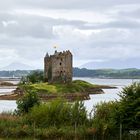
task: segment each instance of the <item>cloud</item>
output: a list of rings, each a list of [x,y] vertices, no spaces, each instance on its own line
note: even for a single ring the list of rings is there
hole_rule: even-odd
[[[16,50],[12,49],[9,49],[0,47],[1,48],[0,51],[0,61],[1,67],[6,66],[11,59],[14,60],[18,59],[18,55],[16,54]]]
[[[60,9],[90,9],[97,8],[101,9],[103,7],[108,7],[116,5],[134,4],[139,4],[139,0],[121,0],[103,0],[105,1],[99,0],[66,0],[57,0],[59,1],[53,0],[23,0],[6,0],[1,2],[1,8],[11,7],[18,8],[16,7],[25,8],[23,7],[30,8],[39,8]]]
[[[56,19],[48,17],[44,17],[35,15],[29,15],[25,14],[19,15],[15,15],[7,13],[0,13],[0,33],[3,34],[14,37],[23,37],[21,38],[28,36],[35,38],[49,38],[49,39],[54,37],[53,32],[53,26],[62,25],[79,26],[84,25],[86,22],[78,20],[72,20],[60,19]]]
[[[20,17],[11,15],[7,14],[9,15],[6,14],[7,18],[2,18],[3,14],[2,16],[0,15],[1,16],[0,33],[3,34],[8,35],[6,36],[17,37],[24,37],[29,36],[37,38],[42,38],[44,37],[49,38],[53,36],[52,33],[52,26],[46,25],[45,22],[38,20],[39,18],[34,19],[34,17],[30,16],[26,16]]]
[[[114,28],[123,29],[127,29],[140,28],[140,22],[133,20],[125,20],[121,21],[119,20],[115,20],[117,21],[113,21],[106,23],[101,23],[97,24],[91,23],[86,24],[78,28],[81,29],[87,29],[85,30],[92,29],[105,29]]]
[[[140,43],[139,39],[140,33],[140,22],[139,18],[140,4],[139,0],[116,0],[103,0],[105,1],[97,0],[67,0],[69,1],[61,0],[57,1],[51,0],[52,1],[46,0],[6,0],[4,1],[0,0],[0,61],[2,65],[16,61],[21,61],[28,64],[39,67],[43,67],[43,58],[46,52],[53,53],[54,50],[53,47],[56,43],[59,51],[68,49],[72,51],[74,55],[75,66],[81,65],[87,61],[94,61],[94,62],[102,60],[103,61],[117,59],[127,59],[140,58],[140,48],[139,50]]]

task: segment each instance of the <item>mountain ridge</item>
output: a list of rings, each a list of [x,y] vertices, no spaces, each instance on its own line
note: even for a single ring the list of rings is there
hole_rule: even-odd
[[[9,71],[14,70],[32,70],[36,69],[34,68],[29,65],[22,63],[18,62],[14,62],[4,67],[0,68],[0,70],[11,70]]]
[[[139,70],[140,66],[139,59],[135,58],[131,59],[125,59],[119,60],[117,59],[111,60],[100,62],[91,61],[84,64],[80,66],[80,68],[95,69],[123,69],[134,68],[138,68]]]

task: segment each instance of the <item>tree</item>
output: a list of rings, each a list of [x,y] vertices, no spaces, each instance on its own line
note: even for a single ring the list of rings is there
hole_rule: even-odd
[[[31,108],[35,105],[39,105],[40,104],[39,99],[36,92],[35,91],[32,91],[25,93],[25,95],[21,98],[18,100],[17,100],[16,104],[17,102],[17,108],[16,113],[20,115],[26,113],[28,113]]]
[[[44,75],[43,71],[35,70],[37,71],[33,71],[26,76],[24,76],[21,78],[20,83],[21,85],[31,83],[33,84],[36,83],[44,82]]]
[[[140,125],[140,83],[133,83],[133,84],[127,87],[123,88],[122,92],[119,94],[121,98],[120,101],[110,102],[106,103],[102,103],[96,106],[95,109],[93,118],[92,123],[92,127],[96,129],[97,131],[96,135],[100,138],[98,139],[106,139],[104,138],[110,139],[110,137],[114,137],[117,139],[118,136],[120,131],[120,137],[127,139],[130,137],[130,130],[136,130],[134,131],[138,134],[139,133]]]
[[[120,101],[119,112],[118,117],[120,117],[120,120],[123,126],[123,128],[128,129],[136,129],[140,128],[140,83],[133,83],[133,84],[129,86],[124,88],[122,92],[120,94],[121,99]]]
[[[28,75],[27,74],[27,78],[28,82],[34,83],[43,82],[44,80],[43,72],[41,71],[34,71]]]

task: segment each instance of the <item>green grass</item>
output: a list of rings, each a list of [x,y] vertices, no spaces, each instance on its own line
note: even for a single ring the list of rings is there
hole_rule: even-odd
[[[88,88],[92,88],[96,86],[85,81],[80,80],[76,80],[71,83],[65,84],[61,84],[55,83],[57,84],[40,83],[27,85],[24,85],[24,88],[29,89],[35,90],[40,93],[53,94],[59,94],[72,93],[85,92]]]

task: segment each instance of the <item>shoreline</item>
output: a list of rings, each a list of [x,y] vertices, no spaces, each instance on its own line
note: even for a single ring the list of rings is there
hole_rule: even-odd
[[[40,94],[39,97],[42,101],[46,101],[51,100],[57,98],[63,98],[69,101],[73,101],[78,99],[81,100],[90,100],[90,96],[88,95],[99,94],[104,94],[103,88],[104,89],[115,89],[118,87],[103,85],[97,85],[97,87],[90,88],[86,90],[86,92],[81,93],[75,92],[77,93],[63,93],[62,95],[50,94]],[[3,94],[5,95],[0,95],[0,100],[17,100],[23,96],[23,94],[16,93],[16,91],[11,91],[13,92],[4,92],[8,94],[1,93]]]
[[[0,89],[16,89],[18,87],[16,86],[0,86]]]

